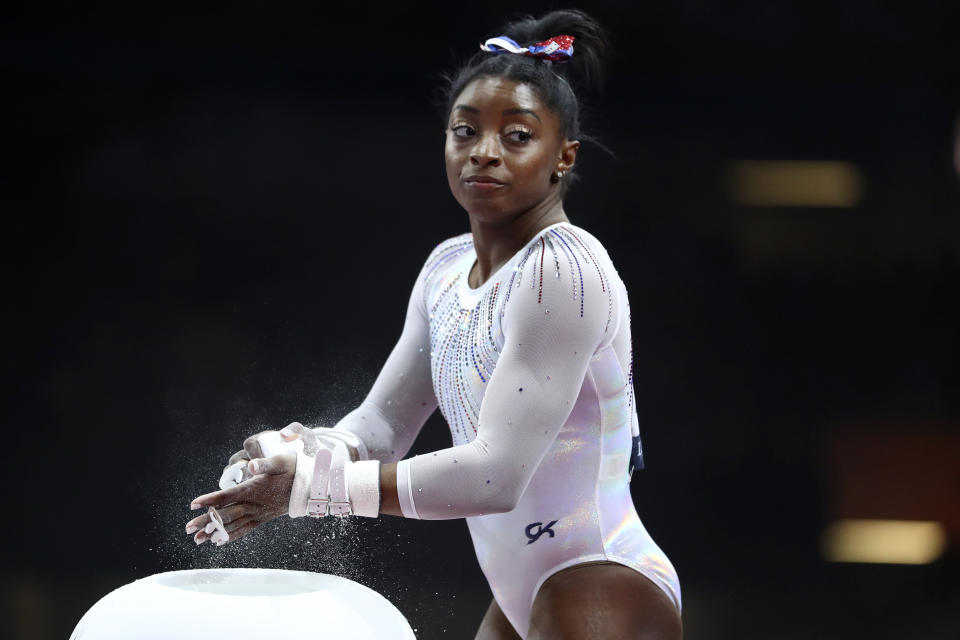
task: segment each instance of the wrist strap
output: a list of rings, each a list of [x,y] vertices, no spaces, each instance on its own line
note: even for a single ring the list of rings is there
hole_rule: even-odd
[[[347,490],[345,467],[350,458],[347,447],[342,441],[338,441],[333,451],[329,479],[330,515],[346,516],[353,514]]]
[[[379,516],[381,496],[380,473],[380,460],[348,462],[345,468],[348,493],[353,515],[375,518]]]
[[[314,474],[314,460],[305,454],[300,449],[297,453],[297,460],[293,483],[290,496],[288,513],[291,518],[297,518],[307,515],[307,506],[311,491],[311,486]]]
[[[310,458],[302,453],[298,455],[298,463],[291,500],[290,517],[299,517],[295,514],[319,517],[330,515],[344,516],[355,515],[378,518],[381,504],[380,465],[379,460],[353,462],[349,461],[349,453],[345,444],[339,441],[333,450],[322,449],[317,452],[312,467],[312,479],[303,484],[298,483],[298,476],[306,477],[306,473],[301,474],[301,467],[310,468]],[[303,493],[298,487],[309,485],[309,499],[299,498],[294,502],[294,493]],[[295,506],[303,509],[303,514],[295,510]]]
[[[314,517],[321,517],[329,514],[330,493],[329,488],[329,473],[332,456],[331,451],[327,449],[320,449],[314,457],[313,478],[311,484],[310,497],[307,504],[306,515]]]

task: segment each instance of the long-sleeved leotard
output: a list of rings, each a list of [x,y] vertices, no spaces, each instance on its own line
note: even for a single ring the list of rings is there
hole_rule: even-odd
[[[476,290],[466,282],[476,257],[470,233],[441,242],[431,253],[418,276],[409,303],[403,332],[365,401],[336,425],[359,436],[371,458],[397,462],[399,496],[404,516],[428,519],[466,518],[479,561],[500,607],[522,637],[527,632],[532,601],[543,581],[558,570],[583,562],[606,560],[632,567],[656,582],[680,608],[679,584],[673,566],[647,533],[635,512],[629,490],[630,463],[640,457],[632,382],[629,304],[625,287],[600,242],[580,228],[564,221],[542,230]],[[454,447],[403,460],[420,428],[438,404],[451,430]]]

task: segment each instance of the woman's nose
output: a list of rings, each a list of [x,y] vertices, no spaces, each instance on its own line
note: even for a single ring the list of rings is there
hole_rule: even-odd
[[[471,163],[482,167],[489,166],[498,166],[501,161],[501,155],[498,142],[488,137],[483,137],[478,140],[471,153],[470,157]]]

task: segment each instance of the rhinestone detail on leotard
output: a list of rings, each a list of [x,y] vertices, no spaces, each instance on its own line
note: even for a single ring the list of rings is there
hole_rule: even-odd
[[[511,298],[528,277],[533,304],[543,304],[543,283],[546,272],[552,264],[553,277],[560,279],[562,266],[569,268],[571,299],[578,305],[580,318],[584,312],[584,291],[583,268],[595,268],[599,274],[602,292],[608,296],[608,317],[605,331],[609,328],[612,311],[612,297],[609,282],[592,250],[580,235],[567,226],[554,225],[541,233],[511,259],[515,266],[496,273],[492,281],[473,291],[465,281],[475,258],[471,234],[463,234],[438,245],[428,259],[424,273],[424,303],[429,315],[431,370],[434,389],[441,412],[448,423],[455,445],[472,441],[477,433],[480,409],[486,386],[493,372],[503,344],[502,324],[506,308]],[[472,293],[466,300],[460,297],[462,286]],[[551,309],[543,309],[544,316],[549,317]]]

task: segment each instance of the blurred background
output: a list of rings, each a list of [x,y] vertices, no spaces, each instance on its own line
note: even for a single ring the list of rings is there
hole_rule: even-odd
[[[462,521],[275,522],[234,545],[197,548],[182,532],[191,497],[214,487],[224,461],[252,432],[297,420],[328,426],[360,402],[400,333],[410,287],[426,255],[440,240],[469,230],[466,215],[448,193],[442,160],[443,122],[434,101],[441,78],[514,12],[542,13],[549,3],[333,5],[311,2],[219,4],[73,3],[20,3],[2,13],[4,337],[5,521],[0,636],[19,639],[66,638],[83,613],[111,589],[159,571],[220,566],[261,566],[337,573],[377,589],[399,607],[422,638],[471,638],[491,598]],[[631,483],[640,517],[679,570],[688,638],[960,638],[960,368],[960,151],[954,151],[960,96],[960,5],[954,1],[652,0],[581,5],[610,28],[616,52],[603,95],[592,98],[587,126],[615,155],[585,144],[578,163],[582,179],[566,199],[568,217],[604,242],[631,294],[636,390],[648,466]],[[447,427],[437,412],[425,426],[413,454],[449,446]]]

